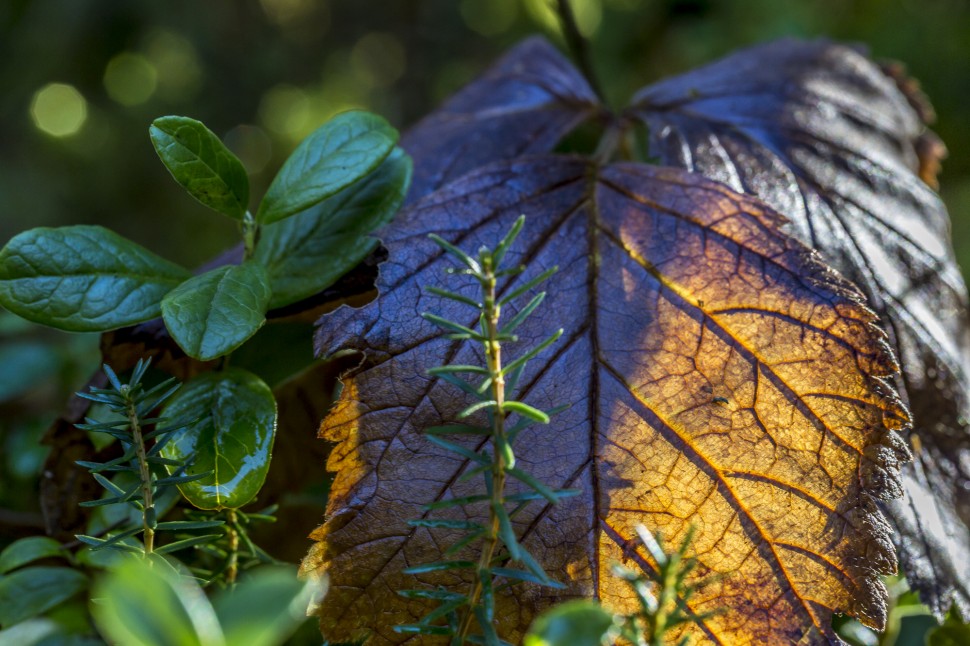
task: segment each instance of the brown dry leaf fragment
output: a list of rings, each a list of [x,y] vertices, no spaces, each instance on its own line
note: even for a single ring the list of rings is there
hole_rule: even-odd
[[[551,151],[560,139],[584,121],[607,113],[584,78],[556,48],[543,38],[533,37],[523,41],[509,51],[488,70],[403,135],[401,145],[414,159],[414,168],[408,201],[413,202],[463,174],[492,162],[510,159],[525,154]]]
[[[952,250],[946,208],[931,188],[945,148],[923,123],[933,115],[928,102],[898,66],[882,69],[856,49],[826,42],[781,41],[744,50],[713,64],[643,89],[628,110],[650,128],[651,152],[664,163],[697,172],[760,198],[792,220],[791,231],[863,290],[871,307],[878,313],[903,368],[898,391],[911,410],[921,447],[916,461],[904,470],[906,498],[888,504],[906,577],[941,619],[952,602],[970,619],[970,500],[965,493],[970,486],[970,332],[966,288]]]
[[[405,577],[402,568],[435,559],[448,543],[448,532],[408,526],[425,503],[478,490],[479,482],[457,482],[469,464],[425,440],[421,429],[453,420],[466,403],[454,389],[426,375],[427,367],[482,361],[474,345],[445,339],[418,314],[430,310],[460,321],[470,314],[420,289],[429,285],[456,289],[440,251],[426,236],[433,231],[467,250],[494,244],[521,212],[529,218],[507,261],[528,263],[532,275],[558,264],[545,305],[517,331],[526,347],[560,326],[566,330],[560,343],[528,364],[519,399],[540,408],[572,404],[547,427],[533,427],[520,437],[519,465],[553,487],[579,487],[583,493],[552,508],[537,501],[515,520],[516,532],[552,576],[568,583],[568,595],[596,596],[617,610],[632,611],[631,591],[610,574],[610,563],[621,560],[651,568],[646,554],[629,551],[639,522],[675,545],[693,524],[699,576],[724,575],[690,600],[695,611],[727,609],[694,630],[696,638],[715,643],[830,643],[832,612],[847,612],[876,627],[885,622],[886,592],[878,575],[896,570],[889,527],[873,500],[900,495],[897,466],[908,454],[894,430],[905,426],[907,413],[883,378],[896,368],[888,348],[860,294],[805,247],[779,231],[780,218],[757,201],[690,173],[629,163],[599,167],[576,157],[538,156],[487,167],[443,188],[397,219],[382,235],[390,254],[379,275],[380,298],[360,310],[343,307],[321,320],[317,343],[321,355],[352,347],[366,354],[321,434],[337,444],[327,466],[336,473],[326,523],[312,535],[317,542],[302,566],[305,573],[328,573],[332,589],[318,609],[325,637],[338,642],[371,634],[370,644],[419,643],[392,630],[395,624],[416,621],[427,609],[394,591],[424,585],[461,585],[454,572]],[[563,596],[529,585],[498,601],[496,613],[503,638],[517,642],[535,612]]]

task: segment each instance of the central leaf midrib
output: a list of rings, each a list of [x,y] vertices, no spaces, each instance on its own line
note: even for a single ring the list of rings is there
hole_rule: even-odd
[[[158,128],[167,133],[172,140],[169,146],[177,145],[186,150],[196,158],[181,164],[190,164],[194,161],[198,162],[211,173],[211,176],[218,180],[232,198],[236,205],[241,211],[245,211],[247,206],[242,201],[233,188],[226,181],[218,170],[214,168],[203,158],[201,154],[193,150],[177,138],[178,136]],[[209,152],[218,158],[218,152],[211,150]],[[189,181],[197,181],[204,178],[193,178]]]

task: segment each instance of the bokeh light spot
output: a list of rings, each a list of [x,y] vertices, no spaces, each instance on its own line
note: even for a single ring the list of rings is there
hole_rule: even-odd
[[[263,171],[271,158],[273,149],[271,140],[265,131],[258,126],[242,124],[234,128],[227,133],[223,139],[226,145],[241,161],[250,175],[254,175]]]
[[[572,7],[578,28],[582,35],[588,38],[594,36],[600,25],[602,18],[602,5],[601,0],[572,0]],[[528,11],[535,21],[541,24],[544,28],[557,34],[561,33],[561,27],[558,15],[555,8],[555,3],[544,0],[524,0]]]
[[[268,91],[262,98],[259,111],[262,122],[273,132],[291,139],[298,138],[305,128],[311,115],[311,106],[309,98],[304,90],[288,85],[277,85]]]
[[[203,69],[195,48],[191,42],[179,35],[159,29],[148,37],[144,48],[145,56],[157,72],[157,91],[160,96],[169,101],[183,101],[192,99],[201,88],[204,76]]]
[[[272,20],[278,24],[285,26],[306,17],[314,8],[314,4],[313,0],[259,0],[262,6],[265,14]]]
[[[155,92],[157,85],[157,71],[154,65],[142,55],[130,52],[123,52],[112,59],[107,65],[104,76],[104,85],[109,96],[121,105],[128,106],[138,105],[148,100]]]
[[[517,0],[462,0],[459,7],[461,15],[466,25],[473,31],[483,36],[489,37],[501,35],[510,29],[517,17]]]
[[[371,32],[360,38],[354,46],[351,52],[350,60],[353,71],[363,83],[371,87],[389,87],[404,74],[406,67],[406,55],[405,48],[396,37],[390,34],[375,32]]]
[[[75,134],[80,130],[87,118],[87,102],[81,93],[73,86],[61,83],[51,83],[44,86],[35,93],[31,103],[30,112],[33,122],[38,129],[55,137],[67,137]]]

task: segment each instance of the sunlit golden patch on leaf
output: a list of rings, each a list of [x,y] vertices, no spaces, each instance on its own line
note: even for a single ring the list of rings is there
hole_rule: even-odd
[[[900,64],[876,64],[859,48],[823,41],[782,40],[739,51],[720,61],[649,86],[636,94],[626,114],[647,124],[650,134],[650,153],[663,164],[688,169],[760,198],[791,219],[789,230],[861,289],[903,367],[894,384],[911,413],[924,450],[903,472],[905,496],[887,506],[907,580],[941,621],[953,603],[964,618],[970,619],[970,506],[965,495],[970,483],[970,321],[967,290],[950,242],[950,218],[934,188],[946,147],[926,126],[934,120],[932,105]]]
[[[849,613],[876,627],[885,621],[886,593],[878,575],[896,570],[889,528],[874,500],[899,496],[898,465],[909,456],[895,431],[907,425],[907,413],[883,378],[896,370],[887,345],[857,290],[779,228],[782,219],[758,201],[686,172],[627,163],[599,166],[576,157],[540,156],[494,165],[450,184],[398,218],[381,236],[390,253],[377,282],[381,297],[362,309],[341,308],[321,320],[317,344],[321,355],[354,348],[365,355],[321,433],[336,444],[328,466],[337,472],[325,522],[303,571],[328,573],[332,588],[319,609],[324,636],[337,642],[371,634],[373,644],[405,642],[392,626],[417,620],[426,608],[393,592],[416,585],[453,587],[461,575],[450,571],[405,577],[402,568],[435,559],[449,543],[448,531],[410,527],[406,520],[426,515],[424,503],[477,492],[478,483],[458,480],[469,464],[427,441],[420,430],[454,420],[466,402],[424,372],[444,363],[481,363],[473,345],[444,339],[418,313],[431,310],[460,321],[468,313],[423,291],[421,286],[455,287],[437,246],[425,237],[432,231],[467,250],[495,243],[521,212],[529,218],[507,261],[528,264],[534,274],[558,264],[545,306],[516,331],[526,347],[560,326],[566,330],[555,350],[529,363],[518,399],[542,409],[571,403],[549,428],[526,430],[518,454],[521,466],[551,486],[580,488],[584,493],[552,508],[537,500],[515,520],[516,534],[552,577],[568,583],[568,595],[597,597],[619,612],[634,610],[630,590],[609,572],[614,561],[651,568],[647,555],[636,550],[634,527],[641,523],[676,544],[693,524],[698,576],[721,575],[690,600],[696,612],[725,608],[694,631],[697,638],[716,643],[829,643],[832,612]],[[538,611],[563,595],[524,585],[500,600],[495,611],[502,637],[515,643]],[[486,510],[470,505],[467,513],[482,517]]]

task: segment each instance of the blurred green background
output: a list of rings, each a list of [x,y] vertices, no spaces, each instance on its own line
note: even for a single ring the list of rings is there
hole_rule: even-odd
[[[0,244],[27,227],[76,223],[102,223],[180,262],[195,265],[236,240],[232,223],[187,198],[159,163],[146,135],[149,121],[163,114],[182,114],[203,120],[242,157],[251,173],[257,198],[293,145],[334,112],[356,105],[382,113],[401,129],[414,122],[520,38],[538,31],[558,40],[558,26],[546,0],[222,0],[166,2],[143,0],[2,0],[0,8],[0,194]],[[922,83],[940,114],[936,129],[952,151],[942,177],[943,194],[951,209],[959,257],[970,265],[970,160],[970,128],[966,124],[970,94],[970,3],[962,0],[573,0],[581,28],[593,42],[594,63],[614,104],[620,105],[641,85],[715,59],[738,47],[787,35],[866,42],[876,57],[902,60]]]
[[[297,142],[337,111],[360,106],[379,113],[404,130],[521,38],[537,31],[562,44],[558,24],[547,0],[201,0],[164,2],[144,0],[0,0],[0,245],[25,228],[83,223],[103,224],[184,265],[195,266],[238,240],[235,224],[189,199],[158,161],[148,138],[148,125],[155,117],[174,113],[200,119],[225,140],[247,165],[256,200]],[[950,209],[958,260],[970,269],[970,4],[963,0],[572,0],[580,27],[592,43],[593,60],[611,102],[619,107],[640,86],[711,61],[737,48],[783,36],[824,37],[868,44],[874,57],[901,60],[921,83],[939,113],[935,129],[951,151],[941,176],[942,194]],[[36,441],[72,391],[80,387],[97,362],[97,338],[43,331],[0,313],[0,364],[19,367],[0,376],[0,533],[8,538],[39,531],[35,486],[45,451]],[[920,643],[929,618],[905,621],[901,643]]]

